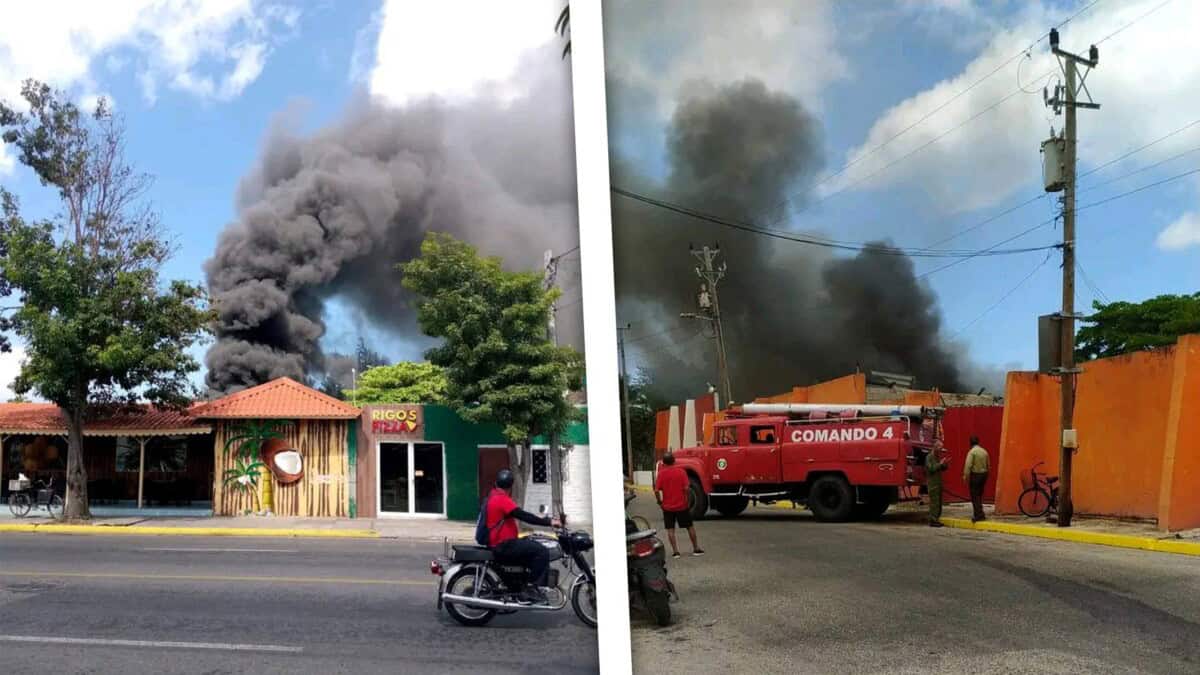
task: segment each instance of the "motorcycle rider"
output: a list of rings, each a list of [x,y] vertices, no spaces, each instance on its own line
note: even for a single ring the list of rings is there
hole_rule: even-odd
[[[520,538],[516,520],[532,525],[558,527],[562,525],[558,518],[543,518],[521,509],[509,495],[515,479],[511,470],[503,469],[498,472],[494,488],[487,498],[485,522],[489,531],[489,546],[493,551],[495,559],[501,565],[521,566],[530,569],[531,583],[521,592],[520,601],[529,604],[544,604],[548,602],[543,586],[549,565],[549,550],[534,539]]]

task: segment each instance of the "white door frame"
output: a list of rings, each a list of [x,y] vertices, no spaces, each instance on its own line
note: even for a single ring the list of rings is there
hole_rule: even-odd
[[[375,460],[376,474],[375,489],[377,517],[382,518],[415,519],[445,519],[448,500],[448,478],[446,468],[445,444],[437,441],[398,441],[380,440],[375,443]],[[415,513],[415,464],[414,457],[416,444],[436,445],[440,447],[442,464],[442,511],[438,513]],[[381,498],[382,470],[380,459],[382,444],[400,445],[405,446],[407,454],[408,506],[408,512],[387,512],[383,510]]]

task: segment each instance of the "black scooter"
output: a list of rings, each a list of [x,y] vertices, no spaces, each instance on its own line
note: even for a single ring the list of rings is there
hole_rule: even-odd
[[[637,524],[627,516],[626,523],[628,578],[630,607],[646,610],[659,626],[668,626],[671,621],[670,603],[673,595],[676,601],[679,597],[674,586],[668,578],[665,563],[665,546],[657,536],[656,530],[639,530]],[[627,490],[625,498],[626,510],[636,494]]]

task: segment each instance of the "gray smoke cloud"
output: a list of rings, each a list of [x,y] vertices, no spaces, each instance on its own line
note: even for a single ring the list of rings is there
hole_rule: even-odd
[[[266,137],[259,162],[241,182],[237,196],[237,218],[220,233],[216,252],[204,267],[218,315],[217,340],[206,355],[207,383],[214,392],[227,393],[283,376],[298,378],[344,368],[328,362],[320,341],[326,334],[326,306],[335,297],[372,322],[371,328],[404,338],[417,349],[431,344],[421,334],[395,264],[413,259],[427,232],[445,232],[475,245],[483,254],[501,256],[509,269],[541,269],[544,249],[565,252],[578,244],[569,62],[560,60],[560,47],[550,44],[527,55],[520,69],[527,93],[507,103],[483,94],[465,103],[453,104],[432,100],[399,108],[366,98],[354,102],[340,120],[311,135],[295,132],[294,114],[281,114]],[[581,304],[566,298],[556,320],[560,342],[582,349]],[[558,275],[565,292],[578,288],[578,265],[563,265]]]
[[[915,276],[911,259],[884,253],[890,242],[880,241],[852,257],[834,256],[826,249],[737,231],[615,195],[613,205],[618,310],[622,319],[640,323],[633,336],[650,335],[633,346],[661,391],[675,398],[703,392],[707,383],[717,384],[715,349],[697,322],[676,318],[680,312],[695,312],[699,280],[687,248],[718,243],[729,269],[719,289],[735,398],[743,400],[854,372],[856,367],[913,374],[921,384],[958,392],[964,385],[959,355],[946,342],[934,294]],[[619,157],[613,157],[613,184],[743,223],[771,211],[787,198],[799,206],[824,163],[820,125],[793,96],[768,90],[761,82],[752,79],[720,86],[694,85],[681,98],[665,134],[669,172],[664,182],[641,177]]]

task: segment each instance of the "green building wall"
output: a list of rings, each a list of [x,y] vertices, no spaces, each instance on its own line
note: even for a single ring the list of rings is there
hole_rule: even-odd
[[[478,446],[493,446],[506,444],[501,428],[494,424],[472,424],[460,418],[452,409],[438,405],[423,405],[424,439],[443,443],[447,476],[446,506],[448,519],[473,521],[477,518],[479,509]],[[586,423],[575,423],[569,428],[561,442],[577,445],[588,445],[588,432]],[[535,444],[546,444],[545,440],[540,437],[533,440]]]
[[[475,520],[479,511],[478,482],[478,446],[504,444],[503,435],[498,425],[478,425],[465,422],[452,409],[442,406],[424,405],[424,436],[427,440],[442,442],[444,446],[447,480],[446,508],[448,520]]]

